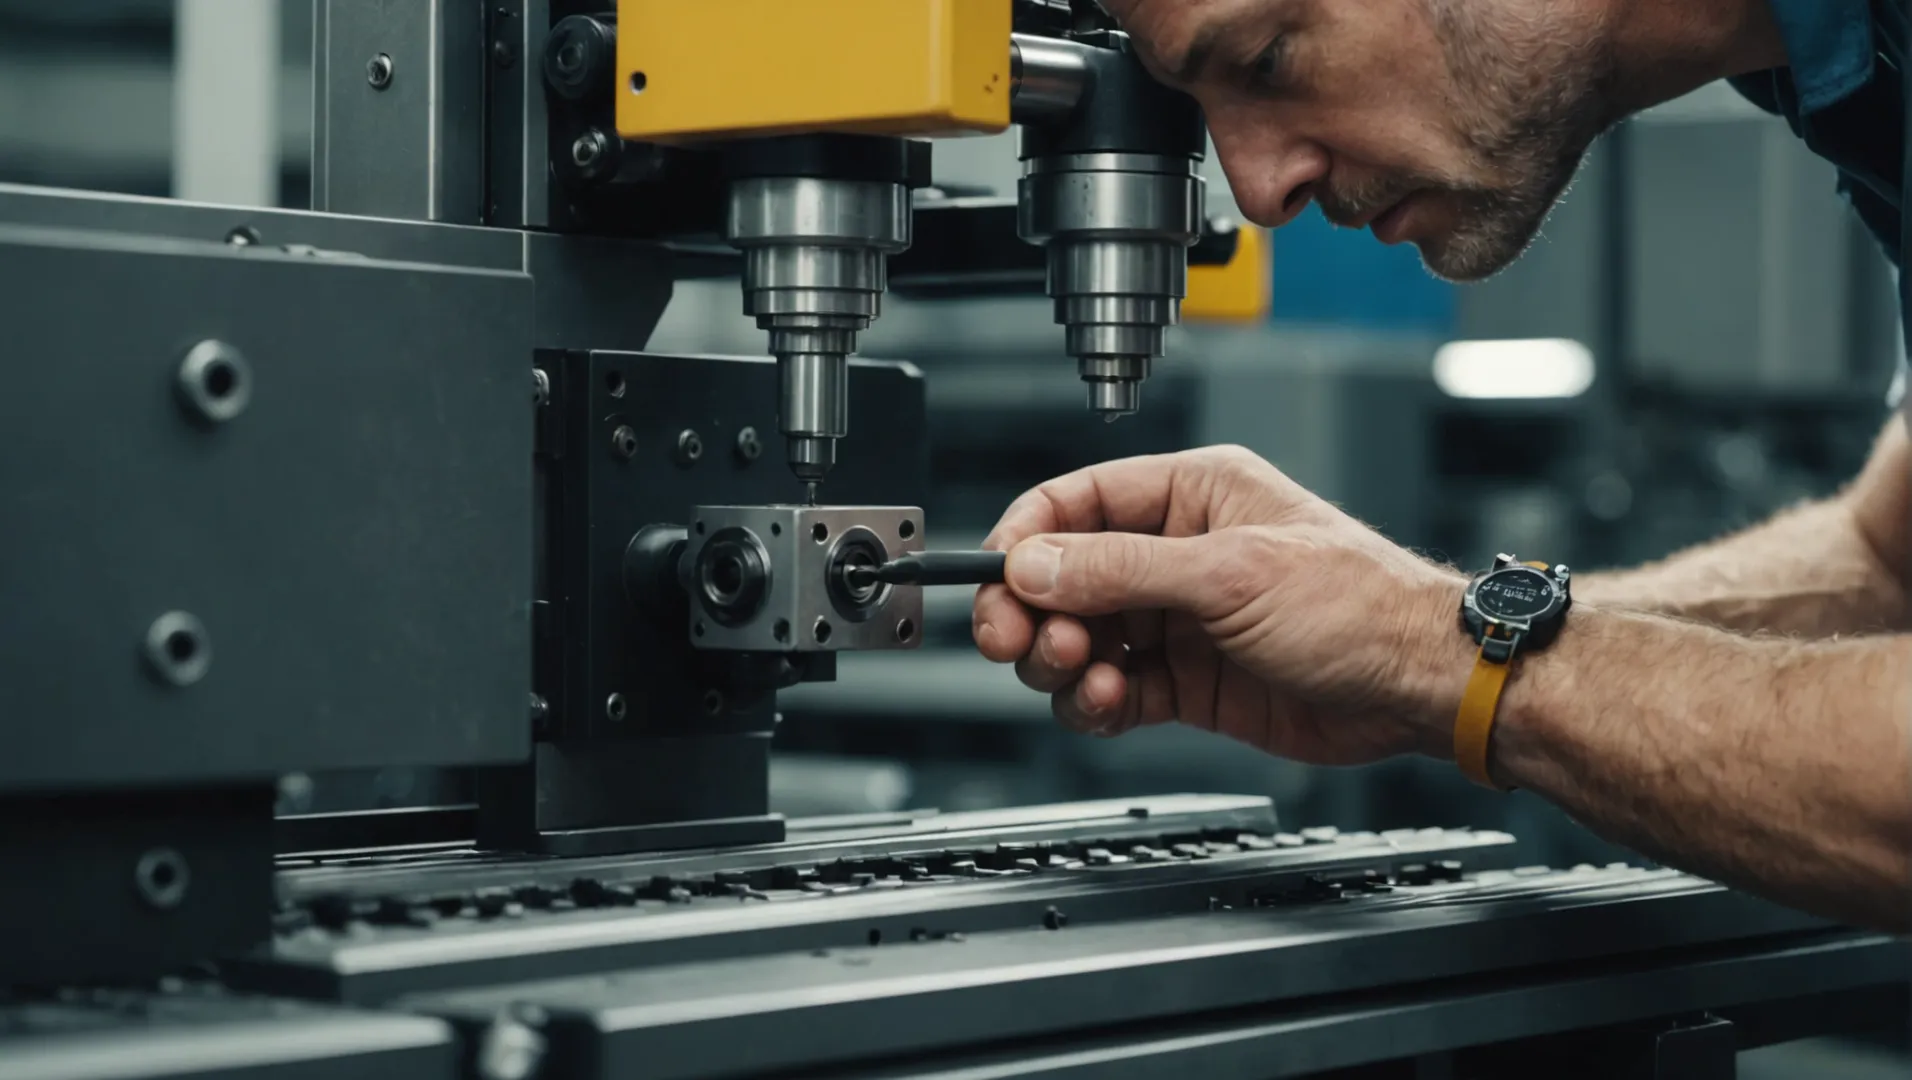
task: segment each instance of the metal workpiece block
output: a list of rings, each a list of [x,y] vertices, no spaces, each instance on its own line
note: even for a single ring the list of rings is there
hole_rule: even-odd
[[[692,598],[690,632],[693,646],[712,650],[804,652],[871,651],[915,648],[920,644],[923,604],[921,587],[850,584],[845,571],[854,566],[876,566],[897,557],[923,551],[923,511],[914,507],[824,507],[772,505],[768,506],[704,506],[696,509],[682,565],[683,581]]]

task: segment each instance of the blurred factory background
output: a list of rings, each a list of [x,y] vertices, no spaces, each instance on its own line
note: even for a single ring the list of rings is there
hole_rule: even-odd
[[[931,546],[974,545],[1009,501],[1036,481],[1102,458],[1225,442],[1242,443],[1402,542],[1467,567],[1506,549],[1590,569],[1651,559],[1835,488],[1857,470],[1881,421],[1898,338],[1891,270],[1834,191],[1833,175],[1776,121],[1717,86],[1630,123],[1601,146],[1534,252],[1505,277],[1461,290],[1428,279],[1411,250],[1390,249],[1310,215],[1275,238],[1265,316],[1184,327],[1147,390],[1141,415],[1107,426],[1087,414],[1045,298],[894,299],[865,340],[864,355],[914,361],[927,374],[934,438]],[[1340,773],[1292,767],[1190,730],[1153,730],[1113,742],[1070,737],[1049,723],[1046,703],[969,649],[967,596],[934,596],[922,653],[843,657],[840,682],[788,694],[775,801],[790,815],[934,806],[953,809],[1186,790],[1269,793],[1294,824],[1506,826],[1531,844],[1533,861],[1599,861],[1616,854],[1536,801],[1475,793],[1447,767],[1404,764]],[[305,207],[311,192],[311,0],[0,0],[0,180],[227,203]],[[733,281],[684,283],[651,347],[657,351],[758,353],[763,337],[742,315]],[[396,771],[372,779],[321,781],[302,808],[457,799],[459,779]],[[939,143],[937,184],[966,192],[1011,192],[1018,169],[1006,138]],[[1228,212],[1227,183],[1210,167],[1210,212]]]

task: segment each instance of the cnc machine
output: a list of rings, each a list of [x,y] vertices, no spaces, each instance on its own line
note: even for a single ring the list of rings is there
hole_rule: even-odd
[[[786,821],[770,811],[767,778],[779,690],[832,677],[838,653],[916,647],[925,586],[879,582],[870,568],[935,548],[924,514],[925,401],[915,368],[854,356],[886,295],[1044,289],[1092,410],[1113,420],[1144,407],[1144,384],[1198,268],[1250,271],[1237,230],[1204,214],[1202,114],[1192,100],[1151,80],[1115,24],[1085,0],[506,0],[487,4],[316,0],[314,208],[279,212],[0,186],[0,296],[14,381],[0,408],[0,519],[7,522],[0,771],[0,1076],[553,1077],[1204,1075],[1727,1076],[1735,1050],[1903,1012],[1907,966],[1901,946],[1654,867],[1510,868],[1507,835],[1449,828],[1347,834],[1280,823],[1265,797],[1188,795],[986,812]],[[314,772],[394,765],[473,771],[476,805],[274,818],[275,797]],[[665,356],[642,351],[678,279],[736,277],[739,312],[766,332],[762,357]],[[938,190],[934,139],[1019,127],[1023,178],[1013,199]]]

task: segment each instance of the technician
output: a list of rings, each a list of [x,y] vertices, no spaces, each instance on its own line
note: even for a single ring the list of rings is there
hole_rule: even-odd
[[[1912,927],[1912,468],[1905,426],[1893,420],[1863,474],[1843,493],[1739,535],[1632,572],[1572,578],[1549,566],[1507,565],[1471,579],[1396,546],[1242,449],[1210,449],[1103,464],[1044,484],[1010,506],[989,544],[1009,551],[1008,584],[980,591],[973,624],[981,652],[1016,669],[1070,727],[1107,736],[1171,721],[1207,728],[1299,762],[1350,766],[1414,752],[1451,760],[1480,783],[1537,791],[1603,835],[1668,864],[1833,917],[1902,933]],[[1813,150],[1839,166],[1842,189],[1897,263],[1901,252],[1903,0],[1167,0],[1105,0],[1159,77],[1200,99],[1239,205],[1259,225],[1283,225],[1314,201],[1333,222],[1416,245],[1431,271],[1458,282],[1489,277],[1524,252],[1596,136],[1624,116],[1722,78],[1788,121]]]

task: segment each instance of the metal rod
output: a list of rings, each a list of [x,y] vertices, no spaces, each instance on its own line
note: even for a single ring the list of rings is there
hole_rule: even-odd
[[[884,584],[930,586],[949,585],[976,585],[1000,583],[1004,580],[1006,553],[995,551],[945,551],[903,556],[877,566],[851,566],[845,571],[849,584],[854,587]]]
[[[1066,118],[1077,106],[1087,90],[1090,74],[1087,56],[1091,47],[1067,40],[1019,34],[1011,36],[1012,64],[1012,117],[1016,123],[1052,122]]]

